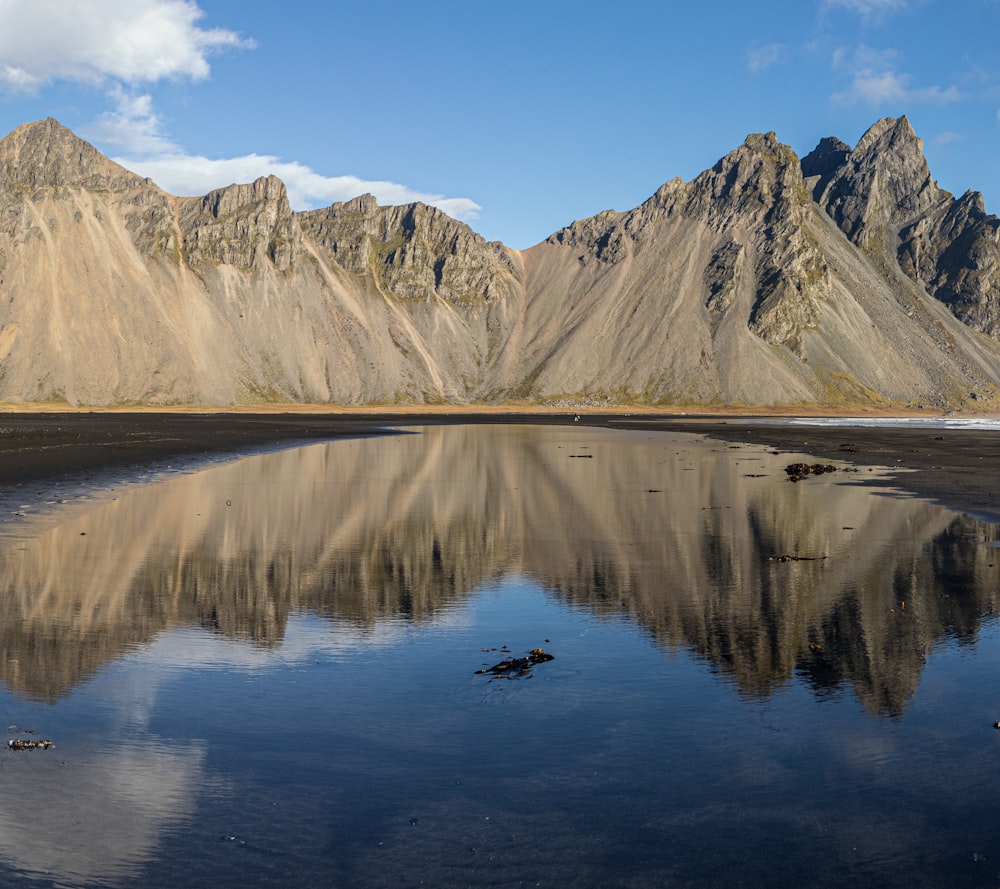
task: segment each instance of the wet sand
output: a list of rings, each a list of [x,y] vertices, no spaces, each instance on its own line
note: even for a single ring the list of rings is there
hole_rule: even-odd
[[[783,452],[801,452],[832,461],[845,461],[861,466],[885,466],[902,470],[893,482],[899,488],[961,512],[968,513],[1000,523],[1000,431],[968,430],[964,429],[837,427],[779,424],[757,425],[734,419],[719,420],[700,419],[680,421],[674,420],[662,427],[702,433],[732,443],[750,442],[767,445]]]
[[[1000,522],[1000,432],[961,430],[755,425],[740,417],[688,417],[652,414],[586,413],[576,422],[573,412],[406,412],[394,410],[383,413],[354,411],[349,413],[180,413],[158,412],[122,413],[81,413],[59,412],[0,413],[0,493],[12,494],[24,484],[50,481],[95,482],[173,460],[191,465],[223,455],[255,452],[276,447],[378,433],[380,429],[409,425],[452,423],[504,423],[584,424],[624,428],[666,429],[699,433],[732,443],[766,444],[781,452],[811,454],[818,458],[917,471],[901,472],[896,482],[900,488],[958,510]]]

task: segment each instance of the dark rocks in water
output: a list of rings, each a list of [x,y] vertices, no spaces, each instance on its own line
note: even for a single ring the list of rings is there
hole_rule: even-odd
[[[788,475],[790,481],[795,482],[799,481],[810,475],[820,475],[837,471],[837,467],[829,464],[819,464],[793,463],[785,467],[785,471]]]
[[[519,658],[507,658],[488,668],[475,671],[476,675],[491,674],[493,678],[515,679],[530,676],[532,668],[538,664],[553,660],[554,656],[539,648],[529,650],[527,656]]]
[[[36,740],[12,739],[8,741],[9,749],[17,751],[31,749],[47,749],[54,746],[52,740]]]

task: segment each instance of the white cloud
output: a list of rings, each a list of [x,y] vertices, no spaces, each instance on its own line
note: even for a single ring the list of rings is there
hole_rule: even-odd
[[[852,54],[840,49],[835,52],[833,58],[833,67],[846,70],[850,73],[851,82],[847,89],[835,93],[832,97],[834,102],[844,105],[866,104],[874,106],[889,105],[936,104],[948,104],[961,100],[963,96],[956,86],[943,87],[939,86],[912,87],[910,75],[896,70],[899,54],[893,50],[878,50],[861,45]]]
[[[911,0],[823,0],[823,9],[844,9],[856,13],[869,20],[881,19],[890,14],[906,10],[912,5]]]
[[[116,110],[103,113],[97,121],[80,131],[85,138],[131,153],[143,155],[172,153],[180,151],[179,147],[164,134],[160,118],[153,109],[152,98],[148,94],[134,95],[116,85],[109,91],[109,96],[116,105]]]
[[[99,84],[111,79],[127,83],[153,82],[165,78],[203,79],[209,75],[208,55],[221,48],[253,46],[252,42],[222,28],[202,29],[197,24],[204,14],[192,0],[33,0],[0,0],[0,85],[14,92],[34,91],[44,85],[59,80]]]
[[[214,189],[236,182],[248,182],[262,176],[274,174],[284,181],[292,208],[306,209],[346,200],[367,193],[373,194],[380,204],[405,204],[418,201],[437,207],[456,219],[467,221],[478,218],[479,205],[467,198],[449,198],[442,195],[420,192],[390,181],[371,181],[352,176],[326,177],[299,163],[283,161],[275,156],[252,154],[234,158],[216,159],[186,154],[180,151],[145,157],[116,157],[115,161],[141,175],[152,179],[169,193],[185,196],[205,194]]]
[[[747,63],[748,69],[752,72],[757,72],[768,68],[778,63],[783,59],[785,52],[785,48],[782,44],[774,43],[754,48],[747,52]]]

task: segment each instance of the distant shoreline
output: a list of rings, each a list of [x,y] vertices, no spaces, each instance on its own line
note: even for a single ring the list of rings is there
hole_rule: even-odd
[[[1000,412],[943,411],[939,409],[898,407],[886,408],[862,405],[834,406],[811,404],[792,404],[761,406],[696,405],[692,406],[600,405],[474,404],[380,405],[351,405],[308,403],[280,403],[272,402],[241,405],[170,405],[76,406],[63,403],[0,403],[0,422],[5,416],[38,414],[83,415],[224,415],[278,416],[283,415],[363,417],[462,417],[479,415],[524,417],[578,415],[582,417],[607,416],[755,418],[760,417],[789,418],[801,417],[866,418],[945,417],[1000,418]]]
[[[898,474],[897,487],[956,509],[1000,523],[1000,431],[938,428],[819,426],[752,422],[757,418],[833,417],[896,418],[904,417],[943,418],[941,412],[874,412],[734,411],[667,411],[649,409],[493,408],[342,408],[272,406],[271,411],[245,409],[49,410],[0,411],[0,499],[28,498],[27,488],[45,483],[98,484],[170,463],[193,466],[202,461],[300,444],[384,433],[388,429],[409,426],[472,423],[521,423],[594,426],[690,432],[733,443],[764,444],[782,452],[809,454],[821,459],[910,470]]]

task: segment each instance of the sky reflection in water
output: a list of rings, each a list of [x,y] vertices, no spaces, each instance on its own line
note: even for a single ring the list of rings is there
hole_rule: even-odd
[[[57,885],[240,886],[244,885],[447,886],[581,885],[919,885],[992,883],[1000,872],[1000,806],[986,779],[998,765],[1000,703],[994,690],[999,655],[996,526],[858,484],[875,474],[835,473],[790,485],[782,468],[797,458],[682,435],[566,427],[429,427],[420,434],[338,442],[256,457],[138,489],[9,544],[0,554],[2,716],[12,737],[52,737],[54,750],[5,754],[0,776],[0,877]],[[473,673],[504,658],[503,645],[516,656],[540,646],[557,656],[518,682]]]

